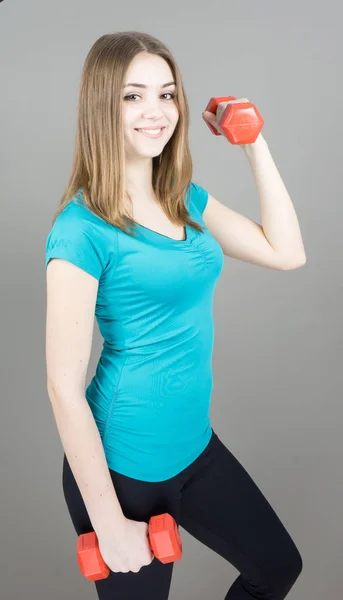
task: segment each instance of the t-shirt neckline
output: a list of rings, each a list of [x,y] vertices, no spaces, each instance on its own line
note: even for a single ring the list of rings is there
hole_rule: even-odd
[[[155,244],[166,245],[183,247],[192,243],[193,236],[192,232],[193,232],[192,228],[186,223],[184,227],[185,239],[181,240],[177,240],[151,229],[136,222],[134,222],[133,228],[138,228],[140,235],[146,239],[155,243]],[[84,198],[82,189],[80,188],[77,193],[75,199],[78,198],[81,202],[82,207],[88,209],[84,203]],[[92,211],[90,211],[93,216],[94,214],[97,218],[101,218]]]
[[[186,224],[184,227],[184,231],[185,239],[180,240],[172,238],[154,230],[136,222],[135,222],[133,227],[138,227],[141,231],[142,234],[146,237],[151,237],[159,241],[172,244],[180,245],[189,243],[189,238],[190,238],[188,225]]]

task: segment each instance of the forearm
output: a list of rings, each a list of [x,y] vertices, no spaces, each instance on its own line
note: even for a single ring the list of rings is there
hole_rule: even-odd
[[[95,532],[99,534],[107,531],[111,525],[116,532],[123,525],[125,518],[116,494],[107,464],[100,435],[90,408],[85,398],[57,397],[51,390],[49,394],[58,431],[68,461],[80,491]]]
[[[260,134],[255,143],[243,146],[244,151],[248,159],[253,174],[260,203],[262,225],[265,236],[274,250],[286,256],[293,256],[305,261],[305,252],[298,220],[293,204],[272,157],[265,139]]]

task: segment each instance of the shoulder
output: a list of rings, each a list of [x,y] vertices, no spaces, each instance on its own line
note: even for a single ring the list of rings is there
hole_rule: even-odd
[[[55,220],[47,236],[46,243],[46,257],[45,261],[46,267],[52,258],[61,258],[73,263],[98,279],[106,267],[113,253],[116,239],[115,231],[102,219],[96,215],[81,203],[76,195],[67,205]]]
[[[197,211],[201,214],[204,212],[208,199],[208,191],[194,181],[191,181],[188,190],[188,202],[190,207],[194,206]]]

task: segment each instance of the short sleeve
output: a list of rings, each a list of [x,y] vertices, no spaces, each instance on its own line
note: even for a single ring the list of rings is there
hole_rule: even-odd
[[[93,276],[99,280],[106,263],[106,253],[103,247],[101,232],[97,231],[97,227],[93,222],[82,217],[82,215],[74,213],[65,209],[56,219],[46,241],[46,254],[45,263],[46,269],[51,258],[60,258],[72,263]]]
[[[202,187],[194,182],[191,182],[190,190],[191,196],[191,201],[195,206],[200,213],[202,214],[207,204],[208,200],[208,192]]]

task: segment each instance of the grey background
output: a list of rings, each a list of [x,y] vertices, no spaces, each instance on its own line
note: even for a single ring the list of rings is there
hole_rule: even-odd
[[[296,271],[276,272],[227,258],[216,292],[214,311],[216,328],[212,425],[259,485],[298,545],[304,561],[304,570],[288,598],[303,600],[338,598],[343,594],[342,357],[342,199],[340,183],[342,167],[342,42],[339,0],[315,3],[308,0],[210,3],[153,1],[122,3],[106,0],[17,1],[5,0],[0,5],[1,108],[0,112],[1,276],[1,402],[0,437],[1,527],[0,600],[95,599],[94,586],[79,574],[75,553],[76,537],[61,493],[62,450],[46,390],[45,351],[45,240],[70,170],[75,130],[76,107],[82,64],[90,47],[100,35],[118,30],[142,30],[157,36],[171,48],[181,68],[191,108],[191,146],[194,162],[194,180],[231,208],[260,221],[259,204],[249,166],[241,150],[212,135],[200,117],[211,95],[244,96],[255,102],[265,119],[264,136],[295,204],[305,243],[308,264]],[[221,599],[238,574],[234,567],[182,531],[185,555],[174,571],[170,600]],[[88,378],[92,376],[102,344],[97,327]]]

